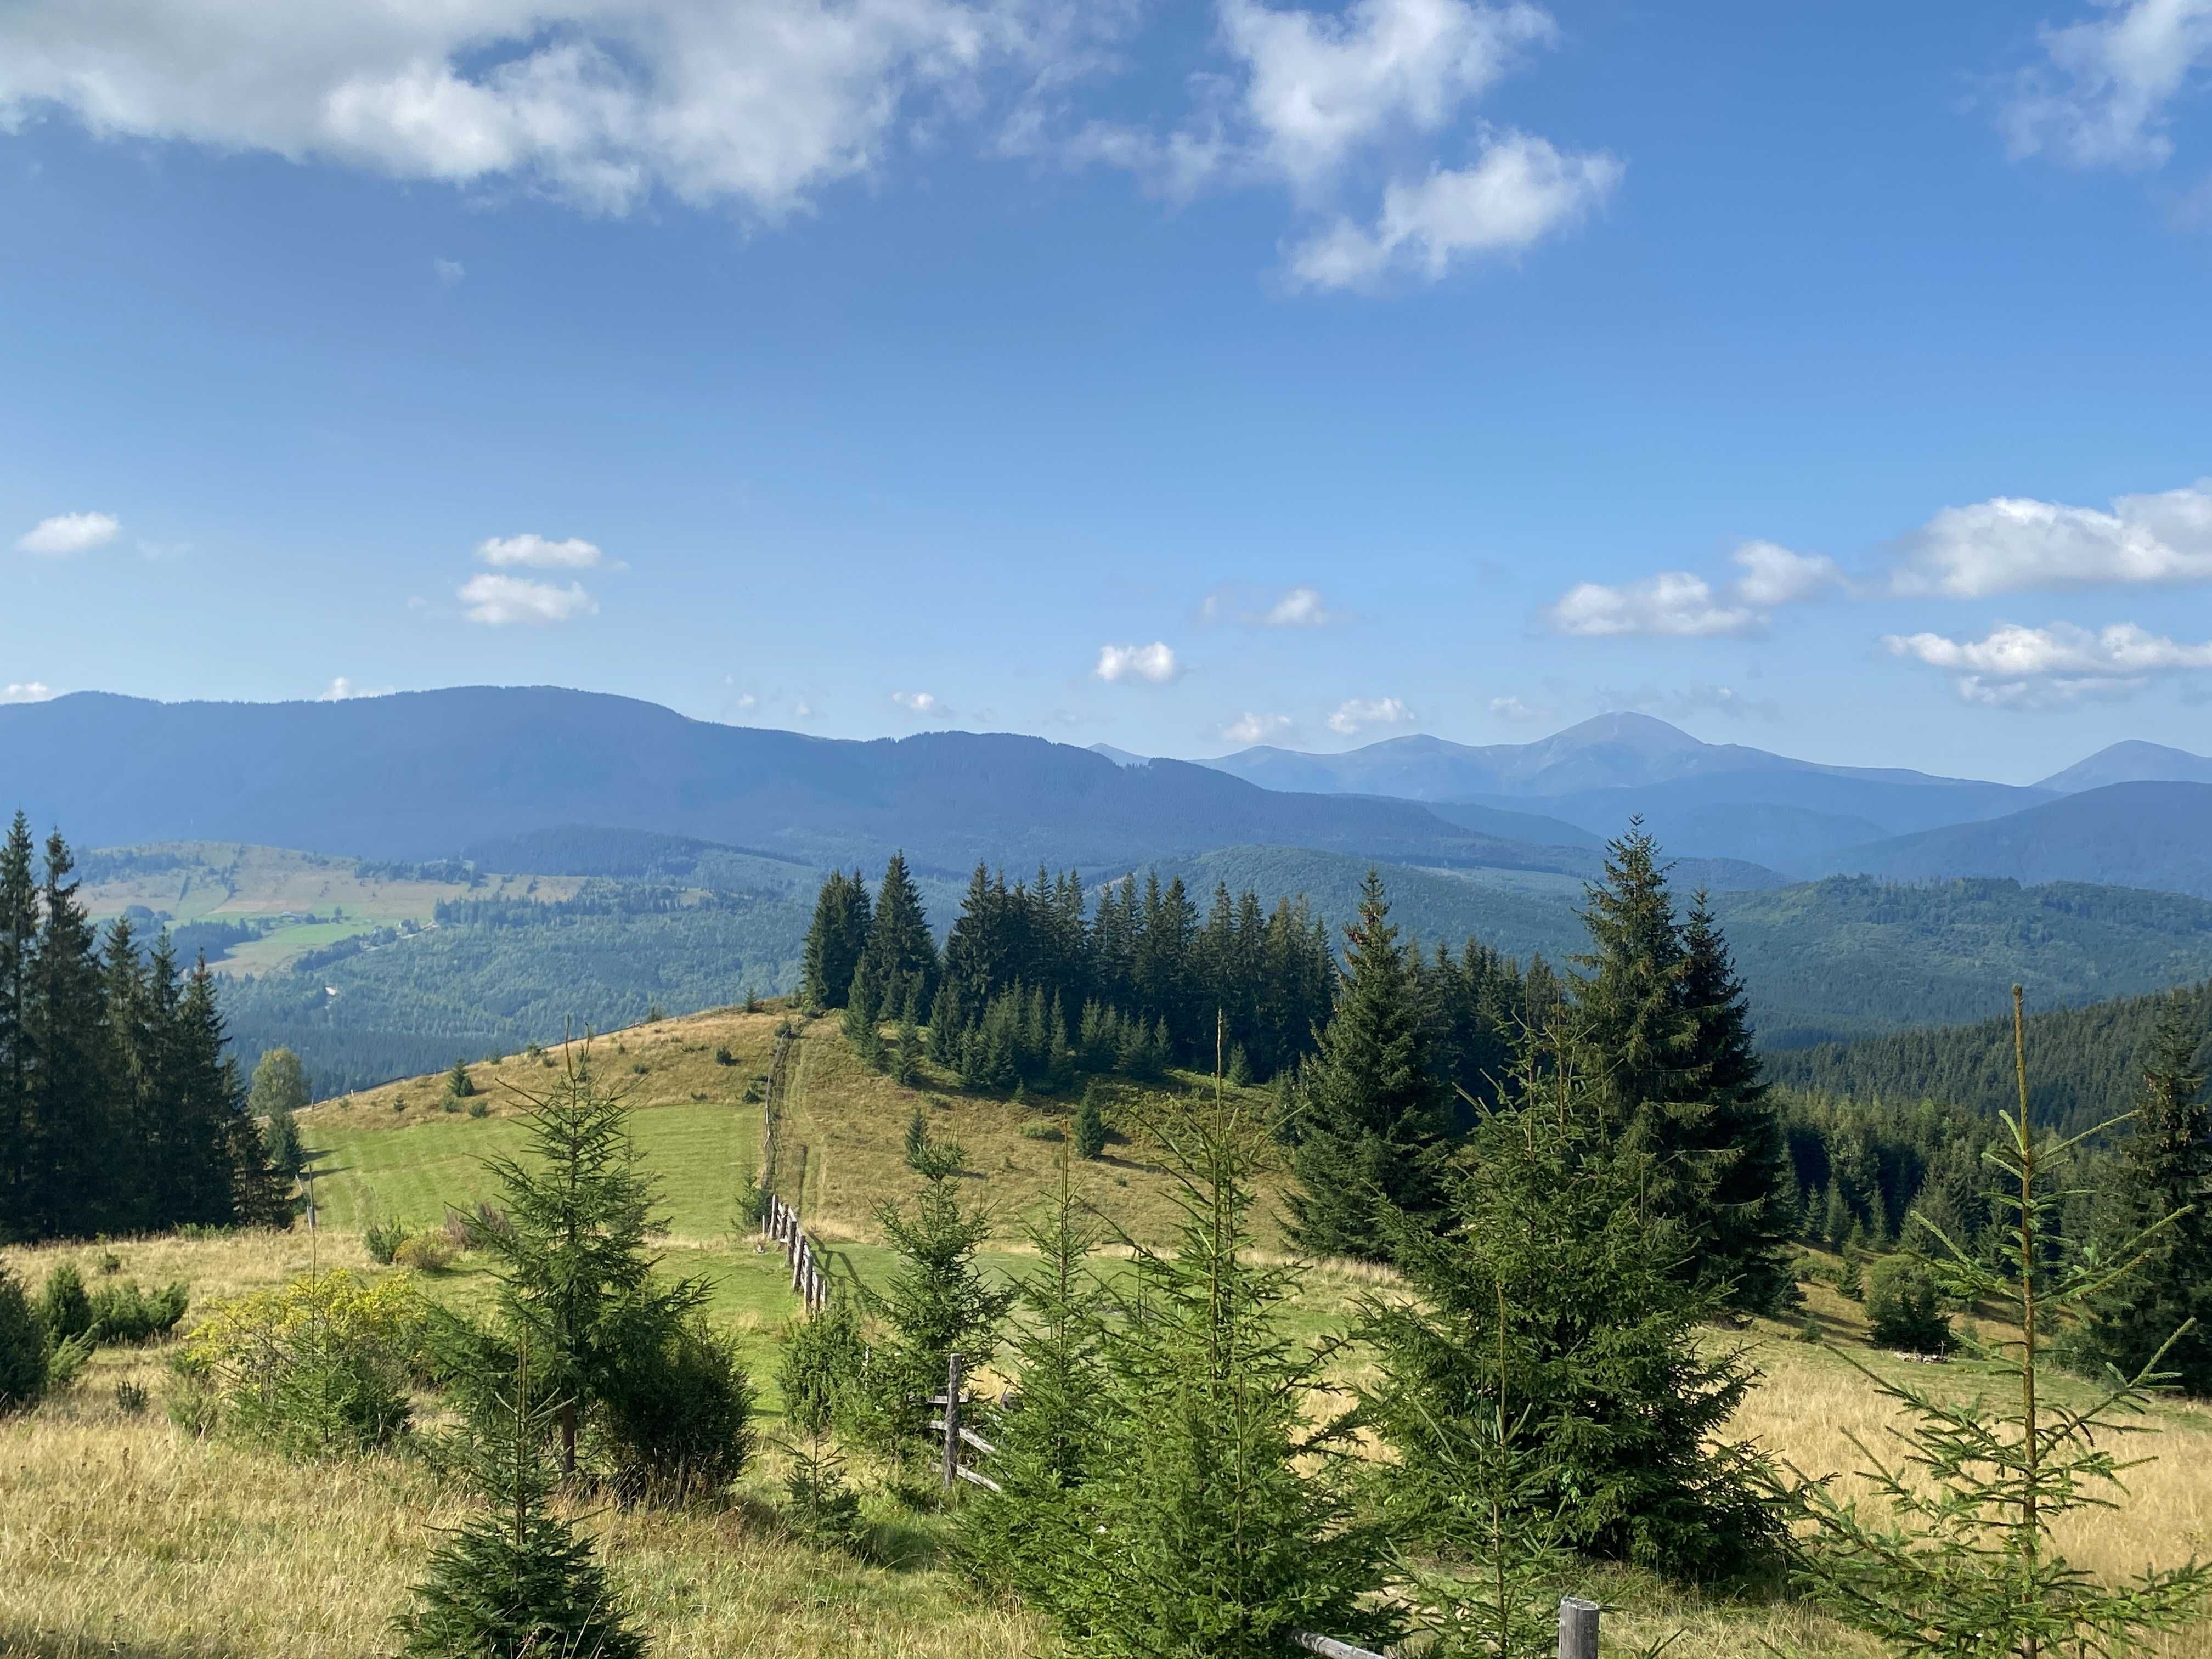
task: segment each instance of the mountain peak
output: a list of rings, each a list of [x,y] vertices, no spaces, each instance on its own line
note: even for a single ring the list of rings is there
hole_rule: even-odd
[[[2142,740],[2125,740],[2112,744],[2041,781],[2039,787],[2071,794],[2122,782],[2212,782],[2212,760],[2179,749]]]
[[[1540,743],[1557,750],[1604,744],[1626,744],[1650,753],[1677,752],[1709,747],[1705,743],[1665,720],[1634,711],[1619,710],[1595,716],[1565,728]]]

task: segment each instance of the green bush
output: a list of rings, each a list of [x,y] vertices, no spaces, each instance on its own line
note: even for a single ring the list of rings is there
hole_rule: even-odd
[[[1049,1142],[1059,1142],[1066,1138],[1063,1130],[1056,1124],[1047,1122],[1033,1122],[1024,1126],[1020,1133],[1024,1139]]]
[[[40,1301],[39,1312],[52,1343],[58,1345],[88,1333],[94,1324],[91,1304],[77,1267],[70,1261],[59,1261],[51,1270]]]
[[[149,1294],[131,1282],[100,1286],[90,1294],[91,1333],[100,1344],[140,1345],[168,1334],[179,1322],[189,1304],[188,1285],[179,1280]]]
[[[469,1098],[465,1109],[468,1117],[482,1119],[489,1115],[489,1103],[480,1094]]]
[[[1954,1344],[1948,1316],[1942,1310],[1940,1288],[1929,1264],[1917,1256],[1901,1253],[1877,1259],[1866,1273],[1865,1303],[1872,1342],[1878,1346],[1922,1354],[1947,1354]]]
[[[424,1322],[422,1308],[405,1279],[388,1278],[367,1285],[341,1270],[214,1304],[176,1364],[186,1384],[170,1405],[173,1419],[198,1433],[224,1424],[298,1458],[326,1455],[386,1444],[404,1431],[410,1417],[406,1383],[420,1364]]]
[[[427,1231],[404,1238],[392,1251],[392,1261],[397,1265],[425,1272],[437,1273],[447,1270],[457,1258],[458,1251],[446,1235],[437,1231]]]
[[[398,1249],[410,1237],[404,1223],[374,1221],[368,1224],[363,1234],[364,1246],[372,1261],[380,1265],[392,1266]]]
[[[0,1267],[0,1414],[35,1404],[46,1391],[49,1377],[50,1348],[46,1325],[18,1281],[3,1267]]]
[[[623,1501],[679,1502],[722,1492],[742,1472],[754,1451],[754,1390],[732,1341],[692,1318],[654,1332],[649,1326],[660,1322],[658,1310],[648,1310],[642,1328],[616,1345],[615,1362],[600,1383],[601,1425],[614,1473],[615,1491]]]

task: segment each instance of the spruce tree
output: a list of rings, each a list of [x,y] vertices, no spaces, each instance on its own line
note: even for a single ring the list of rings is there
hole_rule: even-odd
[[[617,1385],[628,1350],[679,1325],[705,1302],[708,1291],[702,1279],[657,1284],[645,1241],[653,1224],[654,1182],[639,1166],[621,1099],[601,1088],[588,1042],[567,1047],[563,1069],[548,1093],[520,1091],[528,1162],[498,1156],[484,1164],[500,1189],[505,1224],[479,1213],[468,1220],[471,1246],[492,1258],[500,1307],[511,1331],[534,1352],[547,1395],[556,1398],[562,1473],[574,1474],[581,1419],[604,1394]]]
[[[816,907],[803,946],[801,997],[803,1006],[812,1011],[842,1007],[868,941],[872,911],[866,887],[858,870],[849,876],[834,870],[819,890]]]
[[[1103,1155],[1109,1140],[1109,1127],[1098,1098],[1097,1085],[1086,1085],[1072,1126],[1073,1146],[1077,1155],[1085,1160],[1096,1160]]]
[[[912,876],[902,853],[895,852],[888,863],[875,900],[865,952],[878,987],[918,986],[920,1003],[925,1006],[935,991],[939,966],[936,947]],[[902,1010],[895,1006],[884,1012],[896,1016]]]
[[[106,1177],[121,1137],[110,1109],[105,1009],[95,937],[77,894],[72,854],[58,831],[45,844],[39,937],[32,979],[31,1029],[37,1060],[27,1090],[36,1176],[44,1200],[33,1225],[46,1236],[88,1237],[108,1221]]]
[[[1370,869],[1363,885],[1358,920],[1347,928],[1345,971],[1334,1018],[1321,1036],[1318,1051],[1304,1070],[1309,1109],[1297,1127],[1295,1167],[1299,1189],[1290,1200],[1298,1242],[1310,1251],[1376,1260],[1391,1253],[1390,1213],[1425,1214],[1435,1207],[1445,1126],[1442,1092],[1431,1072],[1410,953],[1400,945],[1378,872]]]
[[[161,1107],[150,1093],[158,1034],[154,1026],[147,971],[128,917],[116,917],[107,930],[101,945],[102,996],[108,1051],[104,1062],[116,1139],[109,1166],[108,1224],[115,1231],[144,1230],[158,1218],[149,1205],[155,1140],[146,1132]]]
[[[414,1606],[394,1622],[407,1659],[535,1659],[546,1655],[574,1655],[579,1659],[641,1659],[649,1646],[611,1590],[592,1545],[550,1507],[554,1480],[543,1455],[559,1406],[536,1393],[531,1350],[525,1341],[509,1386],[491,1382],[476,1396],[464,1447],[463,1468],[487,1501],[485,1512],[450,1534],[433,1555],[426,1577],[414,1589]]]
[[[2205,1068],[2199,1059],[2205,1035],[2185,994],[2170,996],[2146,1057],[2132,1127],[2111,1161],[2112,1179],[2096,1217],[2096,1235],[2105,1254],[2114,1256],[2130,1238],[2169,1217],[2175,1217],[2149,1244],[2142,1267],[2091,1298],[2087,1319],[2071,1352],[2098,1371],[2108,1365],[2132,1376],[2163,1350],[2159,1366],[2191,1395],[2212,1395],[2212,1101],[2207,1100]]]
[[[1249,1217],[1258,1162],[1268,1148],[1263,1123],[1219,1091],[1153,1125],[1178,1177],[1179,1241],[1172,1253],[1134,1248],[1123,1320],[1105,1329],[1101,1351],[1108,1382],[1095,1417],[1097,1443],[1084,1454],[1096,1473],[1077,1488],[1060,1533],[1075,1547],[1038,1596],[1041,1608],[1086,1652],[1124,1659],[1183,1653],[1219,1659],[1269,1659],[1287,1650],[1292,1630],[1317,1631],[1349,1642],[1377,1644],[1395,1632],[1395,1615],[1371,1598],[1382,1582],[1380,1534],[1356,1511],[1341,1481],[1339,1424],[1310,1426],[1306,1412],[1328,1357],[1291,1334],[1285,1315],[1298,1279],[1296,1268],[1256,1261]]]

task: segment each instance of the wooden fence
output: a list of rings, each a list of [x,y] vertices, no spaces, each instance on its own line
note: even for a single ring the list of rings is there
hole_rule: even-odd
[[[963,1390],[964,1357],[956,1352],[950,1356],[945,1393],[930,1397],[930,1404],[941,1409],[941,1415],[930,1420],[929,1427],[942,1435],[942,1483],[948,1493],[963,1480],[997,1494],[1003,1488],[962,1458],[963,1449],[988,1456],[995,1451],[994,1445],[962,1424],[963,1407],[973,1403],[973,1397]],[[1559,1612],[1557,1659],[1598,1659],[1601,1607],[1580,1597],[1563,1597]],[[1311,1632],[1294,1630],[1288,1634],[1293,1645],[1328,1659],[1391,1659],[1387,1656]]]
[[[801,1296],[807,1311],[817,1310],[827,1300],[828,1283],[812,1246],[801,1227],[798,1213],[779,1197],[770,1195],[763,1218],[763,1230],[767,1236],[780,1243],[788,1254],[792,1269],[791,1290]]]

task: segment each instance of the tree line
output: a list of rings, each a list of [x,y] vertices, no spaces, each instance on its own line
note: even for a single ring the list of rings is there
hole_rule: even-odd
[[[166,934],[143,946],[126,917],[96,933],[78,896],[72,854],[58,831],[39,850],[20,811],[0,848],[0,1242],[156,1231],[187,1224],[275,1224],[289,1218],[289,1179],[270,1165],[226,1041],[214,980],[203,962],[185,969]]]

